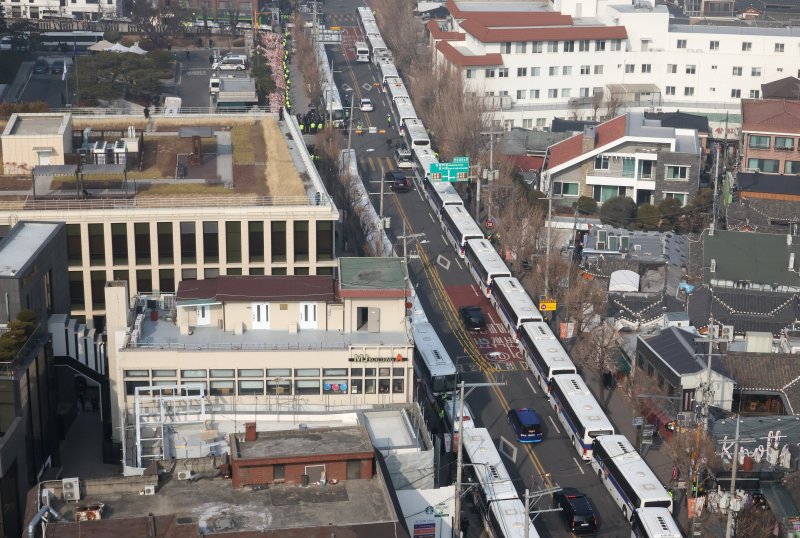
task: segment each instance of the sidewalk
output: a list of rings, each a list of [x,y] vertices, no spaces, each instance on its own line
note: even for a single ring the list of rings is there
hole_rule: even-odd
[[[34,63],[33,61],[23,61],[12,83],[8,87],[4,96],[3,97],[3,101],[10,103],[14,103],[18,102],[20,97],[26,86],[31,76]]]

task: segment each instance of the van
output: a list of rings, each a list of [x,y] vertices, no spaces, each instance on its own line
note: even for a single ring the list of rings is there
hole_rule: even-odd
[[[409,169],[413,167],[413,160],[411,152],[406,145],[402,145],[395,150],[394,154],[394,158],[396,162],[398,168],[405,169]]]
[[[211,95],[218,94],[220,90],[220,78],[216,77],[212,77],[210,78],[209,87],[209,92]]]
[[[246,59],[242,57],[225,57],[220,61],[214,64],[213,69],[218,70],[231,70],[242,71],[246,69]]]
[[[537,443],[542,441],[542,432],[541,421],[537,414],[531,408],[516,408],[508,411],[507,418],[508,422],[514,431],[518,442],[525,443]]]

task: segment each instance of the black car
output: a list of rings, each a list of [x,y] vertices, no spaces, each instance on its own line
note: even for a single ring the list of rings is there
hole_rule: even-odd
[[[34,64],[33,69],[33,74],[45,74],[49,72],[50,68],[49,64],[44,58],[38,58]]]
[[[411,180],[401,172],[397,171],[390,171],[386,173],[385,180],[389,183],[391,191],[400,192],[407,192],[411,190]]]
[[[561,508],[561,514],[564,519],[569,530],[576,534],[593,533],[597,531],[597,520],[595,516],[593,508],[587,497],[577,489],[567,487],[553,494],[553,508]]]
[[[485,330],[486,326],[486,321],[480,307],[476,306],[465,306],[460,309],[460,314],[464,324],[467,329],[476,331]]]
[[[62,59],[58,59],[53,62],[51,66],[51,73],[54,74],[61,74],[64,72],[65,68],[65,61]]]

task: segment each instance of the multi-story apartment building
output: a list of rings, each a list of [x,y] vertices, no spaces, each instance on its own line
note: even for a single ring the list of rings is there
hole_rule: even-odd
[[[710,113],[733,113],[728,120],[736,127],[740,98],[760,98],[761,83],[797,73],[795,58],[800,50],[800,31],[793,27],[757,27],[717,21],[713,24],[689,24],[689,19],[672,19],[666,7],[644,0],[613,5],[602,1],[557,0],[553,3],[538,1],[513,4],[514,11],[499,10],[490,1],[448,0],[451,17],[446,21],[428,21],[436,58],[460,70],[470,90],[486,97],[496,121],[506,127],[545,128],[554,116],[596,119],[629,110],[700,111]]]
[[[694,130],[662,127],[660,120],[645,119],[642,112],[630,112],[596,126],[586,126],[583,132],[551,146],[548,150],[542,175],[542,188],[556,197],[571,202],[582,196],[591,197],[600,203],[617,196],[628,196],[640,204],[657,204],[667,198],[677,198],[683,206],[690,201],[692,195],[698,190],[702,156],[698,133]]]
[[[742,111],[741,170],[779,174],[800,174],[800,145],[797,141],[800,137],[800,101],[769,99],[771,100],[743,100],[741,106]]]
[[[129,427],[137,415],[138,395],[152,395],[153,390],[173,395],[177,385],[191,385],[196,392],[200,386],[213,404],[225,409],[279,412],[341,408],[365,405],[410,402],[413,397],[413,342],[408,329],[406,313],[407,277],[402,258],[339,258],[338,276],[221,276],[213,280],[182,280],[176,294],[140,296],[131,307],[126,282],[110,282],[105,289],[107,305],[108,359],[114,439],[119,441],[125,416]]]
[[[309,157],[301,136],[290,122],[281,122],[277,133],[294,135],[280,138],[273,155],[267,156],[267,167],[278,162],[287,169],[280,186],[297,194],[270,190],[268,195],[258,195],[241,191],[235,180],[230,185],[230,194],[219,194],[218,180],[207,187],[214,194],[202,195],[205,186],[198,184],[198,194],[149,196],[145,193],[106,196],[102,193],[94,194],[88,182],[90,197],[76,199],[75,194],[61,191],[20,200],[17,193],[5,197],[0,189],[0,223],[12,223],[19,219],[34,221],[57,221],[66,223],[70,299],[72,316],[85,321],[88,327],[101,328],[105,310],[104,285],[109,280],[128,280],[130,295],[155,292],[173,293],[182,279],[202,279],[228,275],[331,275],[336,267],[334,237],[338,213]],[[242,122],[252,124],[252,119],[225,118],[232,127]],[[120,131],[127,125],[124,119],[120,123]],[[264,118],[263,122],[275,122],[273,118]],[[256,170],[263,176],[263,167]]]
[[[24,3],[19,0],[0,0],[0,6],[4,11],[6,17],[17,19],[21,18],[30,19],[70,19],[90,21],[95,21],[103,19],[111,19],[121,15],[122,3],[117,0],[30,0]]]

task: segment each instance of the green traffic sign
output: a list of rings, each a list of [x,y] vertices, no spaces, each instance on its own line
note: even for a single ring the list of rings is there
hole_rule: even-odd
[[[467,181],[469,174],[469,157],[455,157],[452,162],[432,163],[430,166],[430,174],[429,178],[431,182],[452,182]]]

